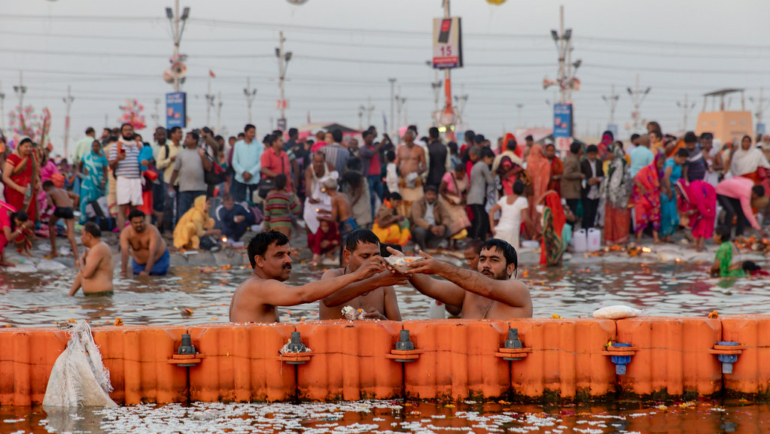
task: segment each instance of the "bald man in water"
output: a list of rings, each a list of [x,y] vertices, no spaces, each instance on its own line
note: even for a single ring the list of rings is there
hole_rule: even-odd
[[[237,287],[231,303],[229,317],[231,322],[243,323],[248,322],[267,323],[278,322],[278,318],[276,308],[280,306],[293,306],[306,303],[311,303],[330,295],[348,285],[381,272],[385,269],[381,258],[373,258],[366,261],[355,272],[332,279],[316,281],[300,286],[292,286],[282,283],[289,279],[292,267],[292,262],[288,237],[278,232],[271,231],[259,233],[250,240],[248,247],[249,260],[253,269],[253,274]]]
[[[462,269],[445,262],[439,261],[421,251],[422,260],[408,264],[410,283],[420,292],[445,304],[462,307],[462,319],[495,319],[530,318],[533,314],[532,301],[528,290],[524,284],[512,278],[517,268],[517,257],[515,249],[505,241],[497,239],[490,239],[484,245],[479,256],[478,271]],[[443,277],[446,281],[430,278],[429,273]],[[397,255],[402,253],[390,249],[392,254]]]

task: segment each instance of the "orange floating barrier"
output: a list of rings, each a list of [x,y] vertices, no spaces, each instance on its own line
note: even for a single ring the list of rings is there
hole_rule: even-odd
[[[615,337],[615,322],[611,320],[579,319],[539,319],[509,321],[509,326],[518,330],[518,335],[525,348],[531,348],[531,353],[522,360],[511,362],[511,384],[514,394],[531,399],[545,397],[549,400],[573,400],[604,396],[615,391],[615,367],[603,353],[603,346]]]
[[[721,367],[716,357],[710,353],[716,343],[721,340],[722,330],[720,319],[697,318],[643,317],[617,321],[617,342],[628,343],[636,349],[631,361],[627,366],[627,375],[618,376],[619,384],[623,391],[635,395],[649,396],[654,394],[664,396],[681,396],[686,394],[709,395],[716,393],[721,389]]]
[[[248,402],[255,401],[286,401],[296,397],[295,368],[280,361],[280,350],[289,340],[291,332],[296,331],[293,324],[224,324],[190,327],[189,332],[194,346],[205,358],[196,366],[189,368],[190,399],[194,401],[205,401],[209,402],[224,401]]]
[[[309,362],[297,368],[297,384],[299,399],[319,401],[373,399],[387,399],[400,397],[402,387],[402,370],[400,365],[387,357],[398,339],[402,326],[400,322],[386,321],[346,321],[320,321],[297,324],[296,331],[300,332],[302,341],[311,351],[312,356]]]
[[[0,405],[25,406],[42,403],[51,371],[56,360],[66,347],[70,334],[60,330],[50,328],[42,329],[28,328],[20,329],[7,329],[0,332]]]
[[[187,374],[184,369],[168,363],[168,358],[175,353],[181,342],[181,335],[187,332],[185,327],[165,326],[144,327],[140,326],[92,328],[93,340],[99,347],[105,366],[110,372],[110,380],[114,389],[110,396],[116,403],[133,404],[144,402],[166,403],[187,401]]]
[[[725,389],[731,392],[736,392],[744,394],[754,394],[766,395],[770,393],[770,338],[770,316],[748,315],[746,316],[725,316],[721,317],[723,341],[728,341],[738,343],[745,347],[738,356],[736,361],[733,365],[733,374],[723,374],[723,380]]]
[[[495,356],[508,335],[508,324],[502,321],[427,320],[402,322],[404,329],[409,330],[411,339],[416,349],[423,351],[416,361],[404,364],[404,385],[406,397],[417,399],[464,399],[474,397],[498,397],[504,395],[509,388],[510,376],[508,362]]]

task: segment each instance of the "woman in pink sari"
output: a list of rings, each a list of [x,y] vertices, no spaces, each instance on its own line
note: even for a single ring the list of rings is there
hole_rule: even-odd
[[[543,147],[539,144],[534,144],[531,149],[528,156],[526,169],[532,184],[533,194],[528,198],[529,202],[528,212],[530,213],[530,221],[534,222],[540,222],[536,208],[535,203],[537,199],[543,197],[547,190],[551,174],[551,165],[545,154]],[[538,223],[537,229],[541,230],[541,225]],[[531,239],[535,234],[529,234]]]
[[[678,209],[680,216],[680,223],[684,226],[690,228],[693,236],[696,241],[694,246],[698,252],[703,251],[704,239],[711,239],[714,231],[716,216],[717,199],[715,189],[711,184],[699,180],[691,182],[687,185],[682,178],[675,184],[680,193],[678,196]]]
[[[652,225],[654,240],[655,244],[659,244],[658,232],[660,228],[661,215],[660,210],[661,205],[660,194],[660,181],[662,178],[662,170],[665,163],[665,153],[659,153],[651,165],[646,166],[638,172],[634,178],[634,184],[631,198],[634,211],[634,227],[637,237],[637,244],[641,244],[641,239],[644,231],[648,226]]]

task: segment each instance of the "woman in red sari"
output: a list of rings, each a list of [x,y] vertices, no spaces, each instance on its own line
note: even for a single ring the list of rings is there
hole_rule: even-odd
[[[533,194],[529,198],[529,206],[528,211],[530,214],[530,221],[535,222],[539,222],[535,203],[539,198],[543,197],[548,189],[548,185],[550,181],[551,173],[551,167],[550,162],[547,158],[542,146],[539,144],[534,144],[531,149],[528,156],[526,171],[532,183]],[[540,229],[540,224],[538,224],[536,229]],[[535,234],[529,234],[531,239]]]
[[[661,204],[660,197],[660,181],[662,178],[662,171],[666,158],[664,153],[657,154],[653,163],[640,170],[635,176],[632,194],[632,201],[634,212],[634,227],[637,237],[637,244],[641,244],[641,238],[644,231],[649,225],[652,225],[655,244],[659,244],[658,232],[660,229],[661,216],[660,211]]]
[[[17,210],[24,210],[32,221],[37,221],[37,197],[39,189],[39,165],[36,153],[32,148],[32,139],[25,137],[20,140],[15,150],[6,160],[3,172],[3,182],[5,186],[5,195],[7,203]]]

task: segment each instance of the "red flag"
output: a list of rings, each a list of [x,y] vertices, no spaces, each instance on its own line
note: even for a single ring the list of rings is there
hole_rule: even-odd
[[[215,73],[211,70],[209,70],[209,73],[210,77],[215,78],[216,78],[216,77]]]

